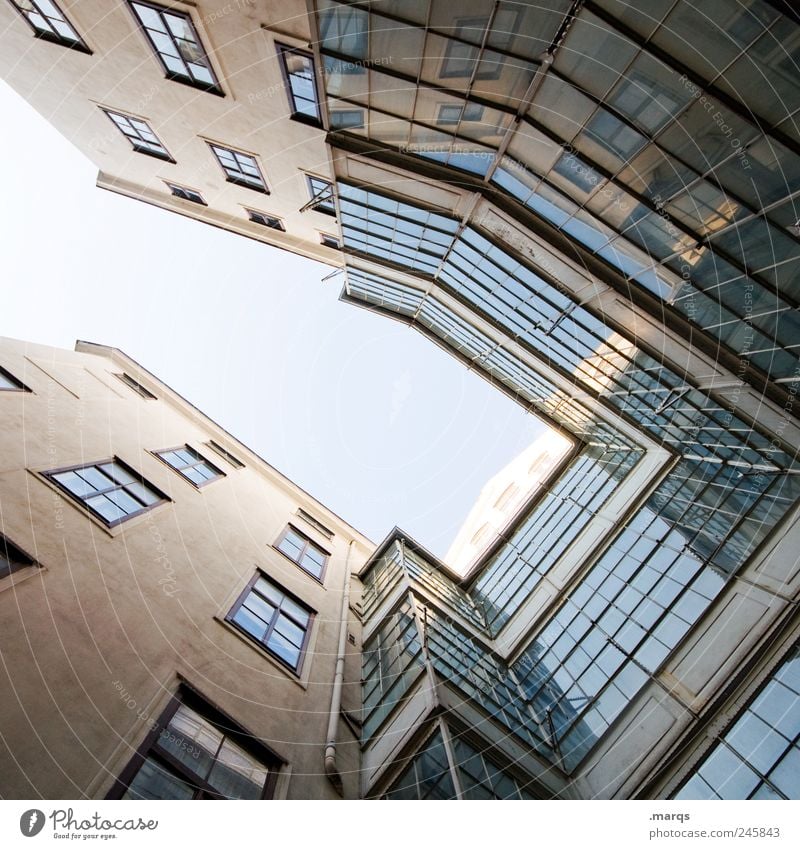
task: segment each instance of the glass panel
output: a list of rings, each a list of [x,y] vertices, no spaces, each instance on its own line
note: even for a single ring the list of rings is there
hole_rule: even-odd
[[[195,793],[195,789],[185,781],[164,769],[151,758],[147,758],[144,762],[122,797],[124,799],[157,800],[192,799]]]
[[[257,799],[261,797],[268,772],[263,765],[230,740],[226,739],[220,749],[213,767],[208,777],[208,783],[228,799]]]
[[[161,733],[158,740],[158,745],[187,767],[201,779],[207,776],[224,735],[209,722],[185,705],[181,705]]]

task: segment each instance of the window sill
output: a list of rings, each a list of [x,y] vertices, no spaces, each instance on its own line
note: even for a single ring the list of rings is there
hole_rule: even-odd
[[[176,160],[171,156],[162,154],[139,147],[132,145],[134,151],[143,155],[165,162],[172,164],[176,164]]]
[[[88,48],[85,44],[56,36],[46,32],[42,32],[34,30],[34,37],[44,41],[77,51],[86,55],[93,55],[93,51]]]
[[[313,118],[302,113],[293,113],[290,117],[292,120],[320,130],[324,128],[322,122],[319,118]]]
[[[0,579],[0,592],[12,589],[17,585],[48,570],[44,567],[35,564],[23,567]]]
[[[234,177],[227,177],[226,182],[255,191],[261,194],[269,195],[270,191],[264,186],[258,186],[248,182],[245,180],[238,179]]]
[[[211,84],[205,84],[197,82],[189,78],[173,73],[167,72],[165,76],[168,80],[179,83],[191,88],[209,93],[219,97],[224,97],[227,95],[218,86]]]

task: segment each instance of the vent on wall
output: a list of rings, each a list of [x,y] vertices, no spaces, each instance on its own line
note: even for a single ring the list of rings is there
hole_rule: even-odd
[[[140,396],[146,400],[157,400],[157,397],[143,386],[134,378],[123,372],[114,375]]]
[[[232,466],[237,469],[245,468],[245,464],[219,444],[212,440],[205,443],[207,446],[224,459]]]
[[[329,539],[333,539],[334,533],[320,522],[301,508],[298,508],[296,515],[319,532]]]

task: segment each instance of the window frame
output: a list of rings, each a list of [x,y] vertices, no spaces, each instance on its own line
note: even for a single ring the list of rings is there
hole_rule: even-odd
[[[310,209],[319,213],[336,217],[336,212],[334,188],[334,182],[310,173],[305,173],[306,183],[309,196]],[[313,200],[323,193],[324,189],[315,192],[314,181],[326,184],[330,190],[330,201],[317,200],[315,204]]]
[[[107,528],[113,528],[129,520],[147,513],[165,503],[171,503],[172,499],[129,465],[115,455],[110,458],[53,469],[49,469],[40,473],[49,483],[53,485],[73,503],[77,505],[88,514],[99,521]],[[71,471],[78,471],[89,468],[96,468],[111,463],[117,464],[135,478],[136,482],[149,489],[160,498],[151,505],[144,505],[141,509],[114,520],[109,521],[83,499],[72,492],[63,484],[56,479],[56,475]],[[96,493],[102,494],[118,489],[124,489],[124,485],[119,485],[113,488]]]
[[[105,797],[109,800],[122,798],[149,755],[155,751],[155,759],[177,772],[178,776],[196,786],[197,790],[194,800],[217,800],[226,798],[204,781],[196,778],[179,762],[159,749],[158,740],[161,734],[180,707],[185,706],[199,715],[223,733],[225,739],[229,738],[263,764],[268,773],[260,800],[273,800],[280,769],[285,766],[286,761],[259,738],[249,732],[220,708],[213,704],[187,683],[181,682],[177,692],[172,697],[132,757],[122,770]]]
[[[130,142],[132,148],[135,152],[150,156],[158,160],[175,164],[176,160],[172,156],[158,135],[152,128],[149,122],[142,118],[108,107],[100,106],[101,111],[105,114],[122,137],[126,139]],[[133,120],[138,121],[146,125],[149,131],[155,138],[164,153],[160,153],[143,146],[138,146],[136,140],[124,132],[114,120],[113,115],[115,115],[130,122]]]
[[[314,56],[312,52],[298,48],[276,41],[275,45],[284,84],[287,94],[291,111],[290,119],[318,128],[323,126],[322,119],[320,89]],[[314,103],[317,113],[315,118],[298,110],[295,93],[291,83],[291,75],[288,69],[285,54],[293,54],[301,56],[309,60],[312,68],[312,84],[314,91]]]
[[[341,251],[342,247],[341,240],[336,236],[322,231],[318,231],[319,233],[321,247],[322,246],[329,248],[333,250]]]
[[[0,532],[0,556],[9,561],[8,572],[4,571],[5,567],[0,564],[0,582],[4,581],[13,575],[31,568],[42,568],[37,560],[29,555],[8,537],[4,534]]]
[[[202,455],[187,442],[181,445],[149,452],[166,466],[195,488],[199,490],[206,486],[226,477],[226,473],[220,469]],[[161,455],[187,449],[199,458],[196,463],[185,466],[179,468],[174,466]],[[215,476],[201,483],[197,483],[183,473],[183,469],[193,468],[202,462],[216,472]]]
[[[151,392],[138,381],[126,372],[114,373],[114,374],[121,382],[145,400],[158,400],[158,397]]]
[[[225,176],[227,182],[267,195],[271,194],[269,187],[265,178],[263,170],[256,154],[248,152],[206,139],[206,143],[209,147],[214,158]],[[252,160],[257,171],[260,184],[260,186],[248,181],[230,174],[223,162],[218,151],[224,151],[232,155],[239,166],[241,173],[245,173],[241,168],[238,157],[242,156]]]
[[[2,376],[11,383],[15,385],[11,387],[4,387],[0,386],[0,393],[5,392],[26,392],[31,393],[32,391],[29,387],[13,374],[2,366],[0,366],[0,376]]]
[[[195,205],[207,207],[208,205],[200,192],[185,186],[165,180],[164,182],[170,192],[171,196]],[[197,200],[183,195],[187,193],[190,193],[196,196]]]
[[[320,545],[307,534],[289,522],[280,534],[273,547],[278,552],[300,568],[317,582],[323,585],[326,576],[329,563],[332,554]],[[304,555],[310,544],[322,554],[324,558],[319,577],[309,570],[301,562]],[[305,541],[304,545],[299,554],[299,559],[295,560],[292,556],[281,550],[279,546],[286,538],[290,532],[293,532],[301,537]]]
[[[147,0],[127,0],[127,5],[140,31],[162,68],[167,79],[225,98],[225,93],[220,84],[219,77],[203,42],[190,12],[176,7],[166,6]],[[167,65],[144,23],[134,8],[134,4],[145,6],[153,10],[161,17],[166,12],[186,19],[188,23],[197,45],[201,51],[212,79],[213,83],[204,83],[191,77],[171,70]],[[177,54],[186,66],[188,64],[176,46]],[[165,28],[174,42],[174,37],[165,23]]]
[[[256,572],[236,599],[224,618],[225,623],[231,627],[259,649],[267,654],[269,658],[285,669],[291,672],[293,676],[300,678],[306,661],[312,629],[316,618],[317,612],[297,596],[289,591],[258,566]],[[263,579],[281,593],[308,613],[309,618],[299,652],[297,664],[293,666],[279,655],[265,642],[274,630],[280,608],[276,608],[275,613],[262,640],[255,637],[235,621],[234,617],[254,589],[259,579]]]
[[[296,517],[307,523],[316,529],[320,533],[324,535],[327,539],[332,540],[335,535],[333,531],[328,528],[317,519],[301,507],[298,507],[296,513],[295,512]]]
[[[87,45],[70,19],[58,3],[54,0],[50,0],[55,7],[61,14],[63,19],[76,35],[76,40],[70,39],[48,31],[38,29],[19,6],[16,0],[10,0],[11,5],[30,28],[35,38],[75,50],[91,56],[93,52]],[[48,17],[40,12],[37,5],[37,12],[48,21]],[[31,0],[35,5],[37,0]]]
[[[278,216],[247,207],[244,207],[248,217],[248,221],[278,232],[286,232],[286,228],[283,219]],[[275,225],[266,222],[268,218],[277,223],[273,224]],[[256,218],[254,216],[264,219],[263,221]]]
[[[218,455],[229,463],[234,469],[239,470],[245,468],[246,464],[220,444],[212,439],[205,442],[204,444]]]

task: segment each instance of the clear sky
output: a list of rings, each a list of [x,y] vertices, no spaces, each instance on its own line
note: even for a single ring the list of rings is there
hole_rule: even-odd
[[[377,542],[397,523],[436,554],[443,555],[485,482],[543,431],[545,426],[414,330],[338,301],[343,276],[320,282],[332,269],[318,263],[95,188],[96,168],[8,87],[0,81],[1,159],[5,167],[0,215],[2,292],[0,335],[71,348],[77,338],[115,346],[130,355],[308,491]]]

